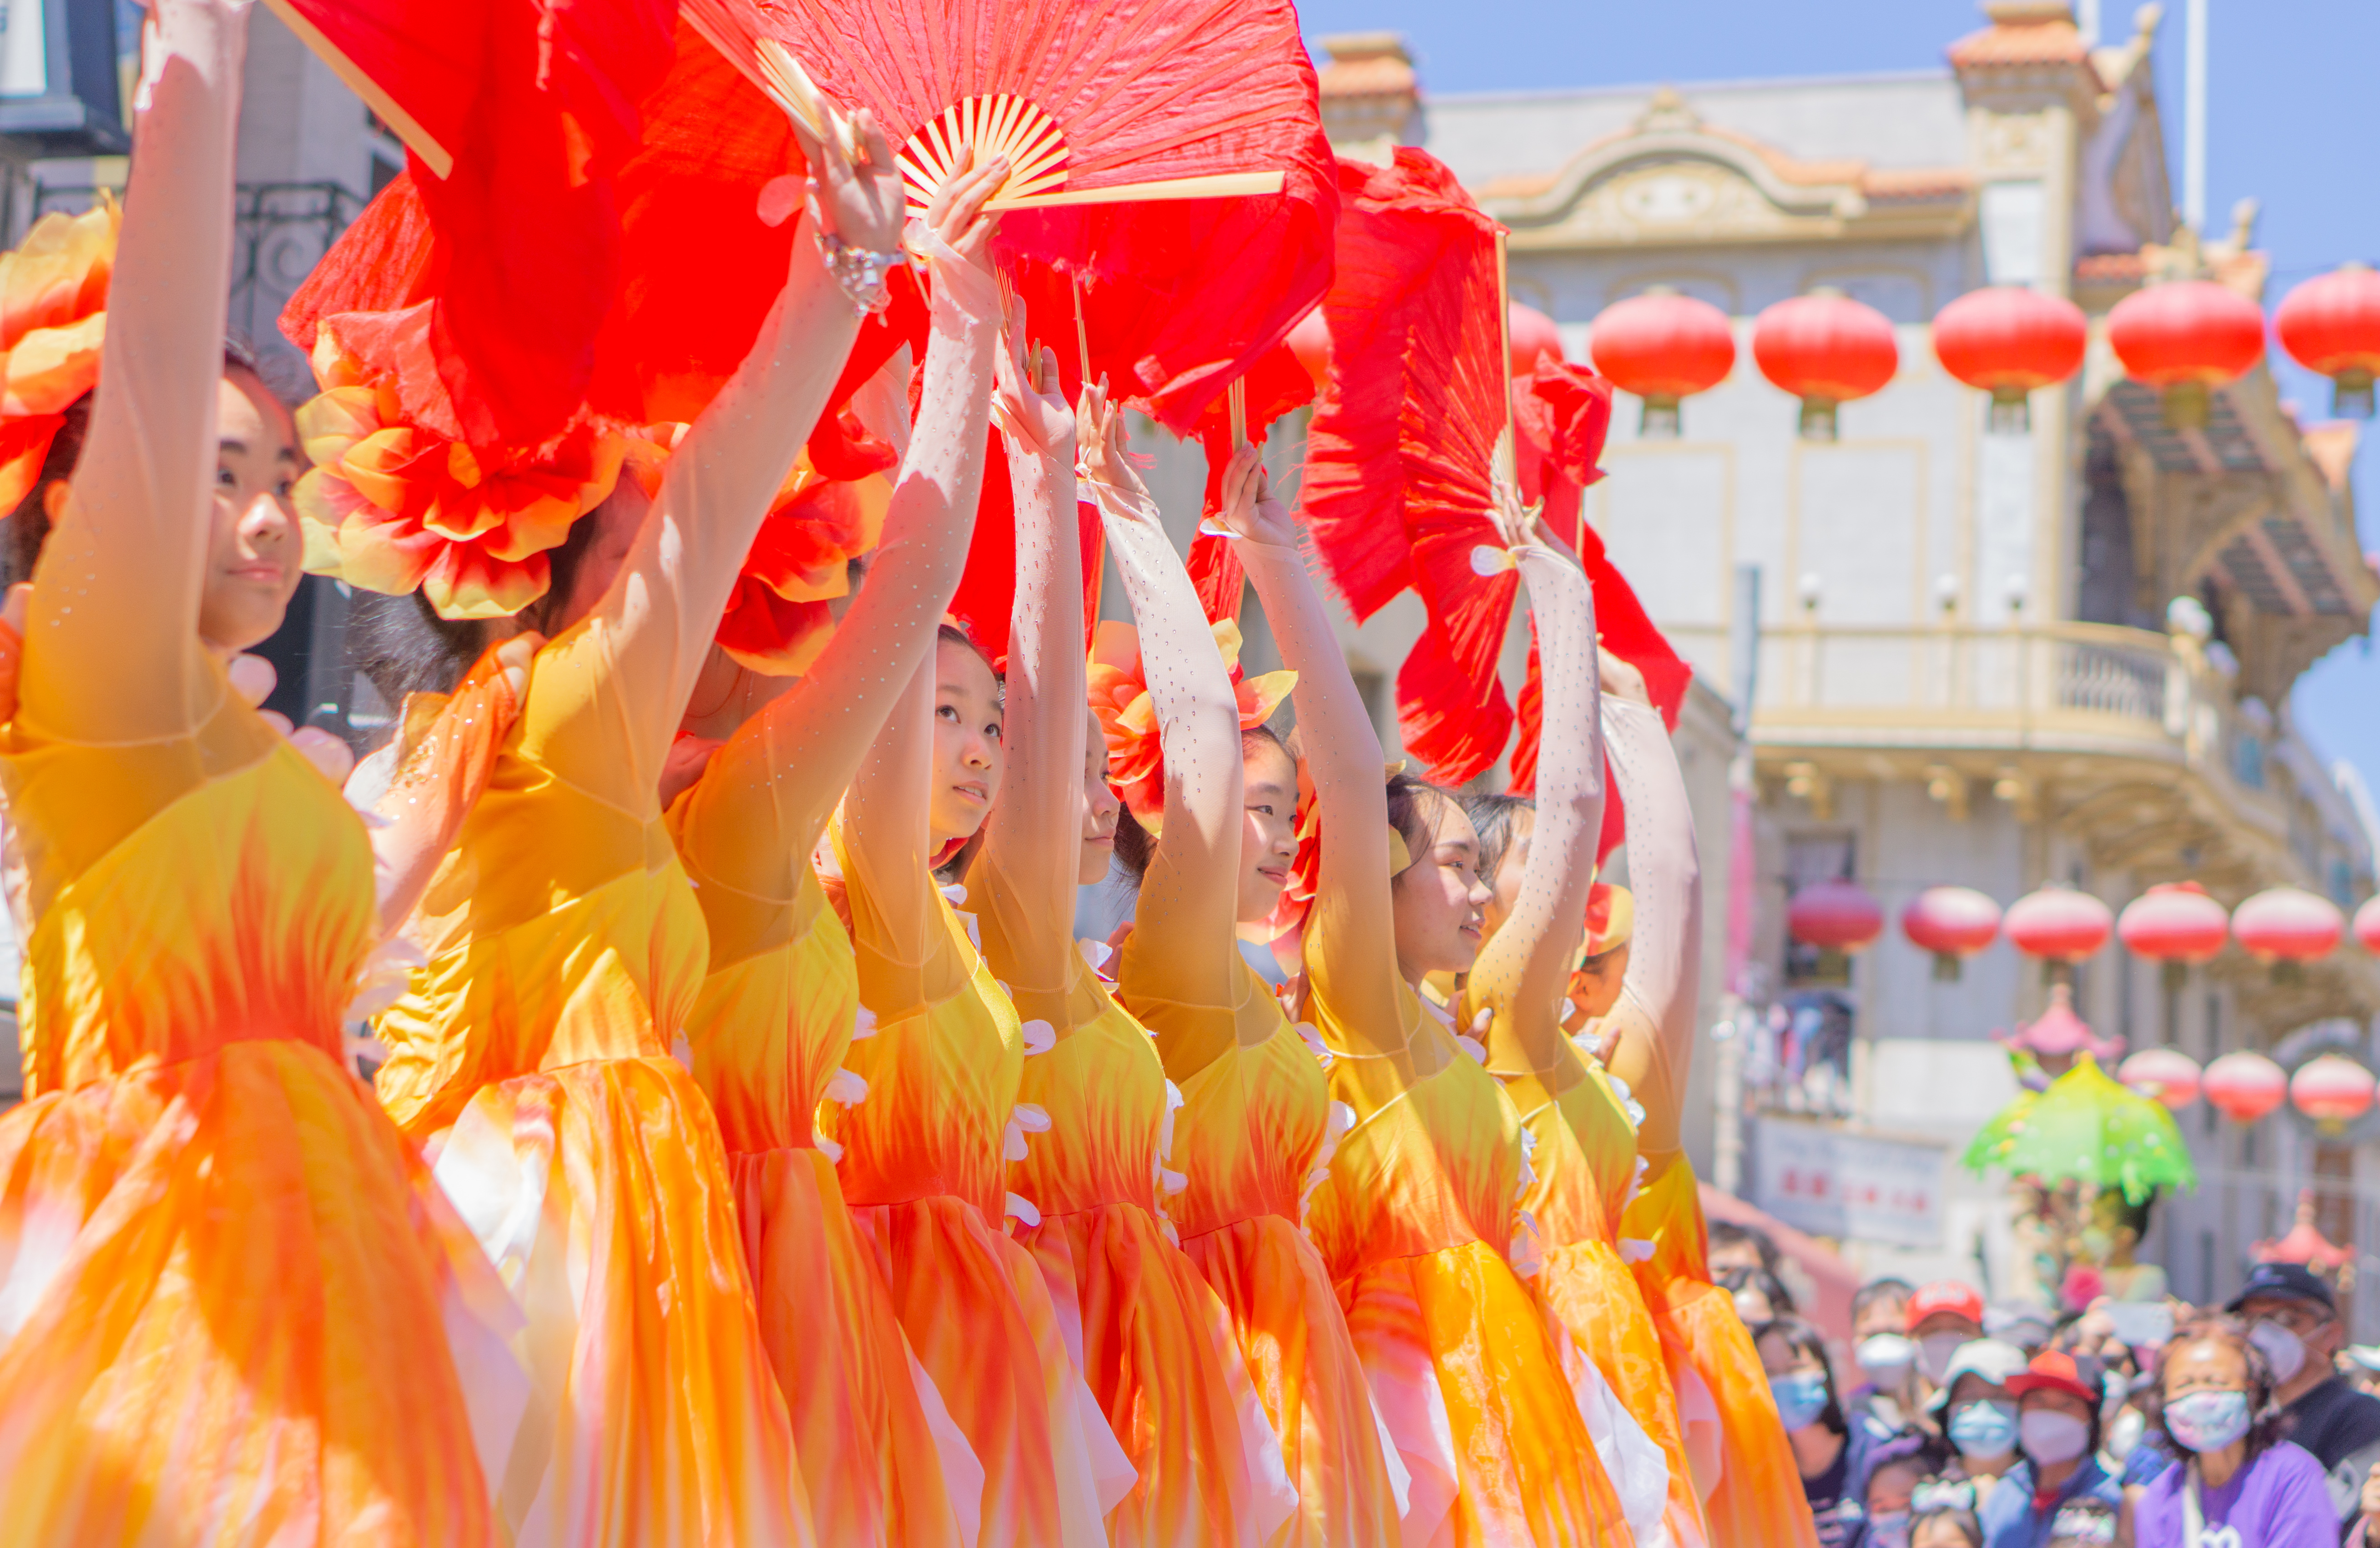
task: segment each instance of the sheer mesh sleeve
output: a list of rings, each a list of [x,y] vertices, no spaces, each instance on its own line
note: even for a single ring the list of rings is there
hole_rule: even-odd
[[[532,676],[528,709],[552,770],[593,795],[648,818],[656,815],[662,766],[751,540],[822,409],[856,333],[853,310],[806,236],[796,236],[787,284],[747,359],[679,443],[613,581],[590,616],[555,642],[569,647]],[[614,500],[634,498],[634,486],[625,479]]]
[[[1684,1082],[1690,1071],[1694,1036],[1701,943],[1701,873],[1692,816],[1676,757],[1658,711],[1633,703],[1605,700],[1601,717],[1628,823],[1629,879],[1635,898],[1635,918],[1620,1014],[1633,1010],[1634,1019],[1621,1022],[1621,1047],[1612,1060],[1613,1071],[1629,1080],[1646,1112],[1640,1144],[1648,1153],[1676,1149]],[[1632,1024],[1651,1046],[1630,1048]]]
[[[698,878],[771,902],[790,903],[826,822],[905,689],[934,652],[939,625],[963,570],[980,490],[995,328],[990,309],[979,315],[969,307],[997,302],[987,286],[967,286],[948,278],[955,255],[934,258],[935,300],[917,421],[891,500],[882,537],[859,590],[807,676],[750,718],[716,754],[674,816],[681,853]]]
[[[1511,913],[1482,951],[1466,985],[1466,1010],[1490,1009],[1497,1020],[1491,1043],[1500,1061],[1517,1054],[1528,1070],[1549,1076],[1548,1089],[1566,1090],[1584,1070],[1560,1023],[1559,1009],[1582,932],[1605,803],[1593,590],[1577,566],[1540,548],[1523,549],[1520,562],[1537,624],[1544,688],[1544,714],[1536,813],[1521,889]]]
[[[968,876],[971,901],[983,911],[985,950],[995,974],[1006,983],[1021,1019],[1047,1021],[1062,1039],[1074,1023],[1069,991],[1079,961],[1071,930],[1081,848],[1087,708],[1083,638],[1080,549],[1071,440],[1047,455],[1011,434],[1008,446],[1015,508],[1016,576],[1003,708],[1005,767],[981,856]]]
[[[828,828],[848,912],[863,1002],[887,1023],[940,1004],[965,987],[973,967],[957,953],[929,865],[928,792],[932,747],[933,660],[929,655],[896,703]]]
[[[1143,672],[1157,714],[1165,761],[1164,834],[1140,887],[1133,932],[1123,946],[1117,976],[1127,998],[1182,1007],[1192,1014],[1163,1016],[1151,1024],[1168,1073],[1179,1082],[1232,1049],[1237,1040],[1236,1005],[1245,971],[1235,944],[1245,796],[1238,709],[1227,670],[1190,580],[1145,489],[1120,490],[1090,482],[1138,628]]]
[[[35,574],[20,689],[26,718],[60,741],[116,744],[188,734],[206,721],[224,700],[223,678],[203,657],[197,624],[210,530],[232,236],[233,175],[248,7],[220,0],[157,0],[146,19],[132,171],[112,277],[99,376],[83,454]]]
[[[1244,540],[1236,548],[1268,617],[1285,664],[1299,674],[1295,690],[1300,747],[1315,787],[1320,816],[1320,865],[1308,928],[1306,970],[1314,993],[1327,1000],[1351,1037],[1370,1045],[1363,1052],[1402,1053],[1408,1024],[1399,991],[1412,998],[1397,974],[1388,841],[1388,815],[1381,748],[1307,570],[1296,550]]]

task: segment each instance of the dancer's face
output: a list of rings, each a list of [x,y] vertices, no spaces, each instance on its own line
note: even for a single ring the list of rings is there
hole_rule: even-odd
[[[929,824],[935,847],[971,837],[982,826],[999,792],[1002,769],[1002,716],[1000,685],[988,664],[972,648],[945,640],[937,647],[935,706],[935,780],[929,798]]]
[[[1243,924],[1258,922],[1272,913],[1288,880],[1296,853],[1297,770],[1294,761],[1278,743],[1263,742],[1253,744],[1244,755],[1245,817],[1241,847],[1237,920]]]
[[[1078,885],[1093,885],[1106,878],[1115,848],[1115,834],[1123,806],[1108,780],[1109,753],[1097,717],[1086,711],[1088,721],[1083,787],[1083,818]]]
[[[1430,972],[1467,973],[1475,963],[1483,937],[1484,911],[1494,892],[1477,873],[1478,843],[1475,826],[1457,803],[1434,798],[1427,803],[1432,826],[1429,844],[1391,884],[1399,968],[1409,982],[1417,982]]]
[[[240,652],[261,643],[278,630],[301,577],[302,550],[291,502],[299,459],[292,415],[250,370],[234,369],[218,381],[218,452],[213,477],[211,531],[200,617],[200,637],[220,649]]]

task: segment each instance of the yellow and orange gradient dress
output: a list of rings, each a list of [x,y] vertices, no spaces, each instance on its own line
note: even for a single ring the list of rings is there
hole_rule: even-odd
[[[1018,1008],[1052,1028],[1054,1046],[1024,1064],[1019,1109],[1033,1125],[1012,1130],[1009,1188],[1032,1213],[1016,1236],[1041,1269],[1078,1366],[1138,1478],[1106,1518],[1113,1544],[1269,1543],[1294,1506],[1278,1445],[1256,1398],[1224,1307],[1172,1239],[1165,1209],[1181,1178],[1170,1160],[1178,1098],[1146,1030],[1113,998],[1081,953],[1066,950],[1069,983],[1062,996],[1021,995]],[[1002,926],[1005,888],[990,850],[970,873],[990,961],[1013,961]]]
[[[818,1132],[820,1104],[865,1098],[864,1088],[841,1068],[860,1023],[858,974],[849,938],[810,863],[807,814],[789,811],[803,785],[774,740],[779,722],[763,709],[711,756],[700,779],[670,807],[668,820],[710,932],[710,971],[686,1023],[695,1076],[717,1112],[764,1345],[787,1406],[820,1543],[912,1548],[971,1542],[980,1477],[959,1480],[961,1515],[945,1491],[937,1436],[921,1401],[901,1324],[846,1207],[835,1165],[840,1149]]]
[[[495,1542],[465,1388],[447,1345],[472,1314],[459,1300],[453,1250],[475,1255],[421,1164],[345,1060],[341,1018],[379,937],[371,854],[362,823],[324,777],[237,695],[212,664],[188,733],[122,744],[79,742],[50,731],[58,707],[115,691],[115,677],[65,653],[35,648],[22,661],[22,705],[6,729],[0,777],[30,878],[33,927],[23,948],[27,1102],[0,1121],[0,1542],[26,1544],[330,1541],[432,1544]]]
[[[534,658],[519,721],[409,926],[430,961],[379,1028],[394,1053],[377,1080],[387,1110],[434,1155],[438,1179],[495,1263],[527,1318],[518,1344],[533,1393],[507,1457],[491,1480],[505,1526],[516,1542],[776,1543],[812,1541],[784,1409],[754,1313],[726,1154],[708,1100],[672,1052],[705,980],[707,929],[659,809],[657,755],[637,730],[654,711],[627,702],[617,658],[626,628],[606,610],[559,635]]]
[[[1320,1182],[1354,1110],[1333,1106],[1321,1065],[1281,1010],[1269,987],[1243,961],[1237,962],[1240,999],[1232,1007],[1198,1005],[1186,999],[1182,946],[1152,896],[1143,896],[1145,922],[1123,942],[1118,974],[1121,993],[1174,1068],[1196,1064],[1179,1083],[1184,1105],[1173,1114],[1171,1166],[1185,1181],[1169,1205],[1184,1251],[1222,1300],[1298,1496],[1293,1530],[1274,1540],[1287,1548],[1328,1548],[1396,1541],[1405,1477],[1388,1446],[1326,1264],[1302,1228],[1306,1197]]]
[[[927,889],[924,918],[898,919],[884,901],[910,889],[886,886],[840,812],[828,829],[858,967],[859,1001],[874,1021],[874,1034],[851,1046],[844,1063],[868,1088],[864,1102],[827,1107],[821,1129],[844,1152],[837,1172],[856,1227],[913,1348],[984,1469],[978,1541],[986,1548],[1096,1543],[1105,1504],[1085,1442],[1082,1387],[1038,1264],[1007,1233],[1010,1204],[1004,1152],[1028,1049],[1016,1014],[948,899]]]
[[[1409,1544],[1629,1544],[1633,1540],[1619,1499],[1602,1467],[1539,1307],[1510,1264],[1524,1165],[1519,1115],[1502,1089],[1401,981],[1396,985],[1397,1036],[1362,1035],[1341,1018],[1346,963],[1332,948],[1336,900],[1326,886],[1306,925],[1307,1013],[1331,1055],[1330,1089],[1356,1114],[1311,1203],[1310,1231],[1335,1280],[1355,1348],[1413,1483],[1402,1539]],[[1374,956],[1384,972],[1390,946],[1373,942],[1347,957]]]

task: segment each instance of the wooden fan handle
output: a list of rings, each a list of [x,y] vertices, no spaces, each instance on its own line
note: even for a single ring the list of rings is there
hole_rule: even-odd
[[[1088,189],[1062,188],[1052,192],[1009,198],[996,196],[984,204],[987,211],[1270,195],[1280,193],[1284,184],[1283,175],[1278,171],[1257,173],[1223,174],[1121,184]]]

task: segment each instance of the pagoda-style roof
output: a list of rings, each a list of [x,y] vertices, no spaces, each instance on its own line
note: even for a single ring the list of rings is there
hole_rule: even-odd
[[[2258,1262],[2300,1264],[2318,1271],[2335,1271],[2354,1261],[2354,1248],[2332,1244],[2315,1226],[2315,1203],[2312,1190],[2301,1191],[2292,1228],[2279,1239],[2256,1242],[2252,1252]]]

